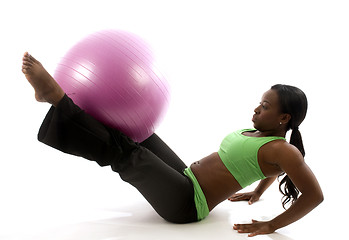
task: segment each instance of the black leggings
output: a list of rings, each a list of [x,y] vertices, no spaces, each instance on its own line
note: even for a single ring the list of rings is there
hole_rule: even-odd
[[[83,157],[96,162],[101,166],[105,166],[110,165],[113,171],[118,172],[121,178],[138,189],[159,215],[168,221],[176,223],[187,223],[197,221],[197,213],[194,200],[194,191],[192,182],[182,171],[187,167],[180,158],[155,134],[151,136],[142,143],[136,143],[119,131],[106,126],[82,111],[66,94],[57,107],[51,107],[39,130],[38,139],[42,142],[63,152]]]

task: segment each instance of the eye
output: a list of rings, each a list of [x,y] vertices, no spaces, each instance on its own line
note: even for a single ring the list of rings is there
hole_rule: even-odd
[[[260,105],[263,109],[267,110],[265,109],[268,109],[267,105],[264,103],[260,103]]]

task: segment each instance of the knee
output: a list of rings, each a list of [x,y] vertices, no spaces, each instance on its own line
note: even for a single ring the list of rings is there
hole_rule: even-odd
[[[135,177],[132,176],[139,175],[142,171],[142,167],[145,163],[145,161],[142,161],[142,151],[138,144],[132,147],[128,146],[127,148],[122,148],[122,150],[120,154],[114,158],[110,165],[111,165],[112,170],[119,173],[121,178],[125,181],[127,182],[131,179]]]

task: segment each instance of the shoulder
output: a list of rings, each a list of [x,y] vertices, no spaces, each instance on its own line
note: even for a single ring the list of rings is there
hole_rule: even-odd
[[[300,151],[293,145],[283,140],[276,140],[278,141],[273,141],[267,144],[266,145],[264,150],[263,148],[264,155],[266,158],[268,162],[279,165],[282,168],[287,166],[284,165],[298,165],[304,163],[304,159]]]

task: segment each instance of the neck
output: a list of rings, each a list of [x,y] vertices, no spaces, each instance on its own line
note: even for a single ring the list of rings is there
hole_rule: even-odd
[[[254,133],[256,136],[263,137],[267,137],[271,136],[284,137],[285,139],[286,135],[286,131],[284,130],[267,130],[263,131],[256,129],[258,130]]]

